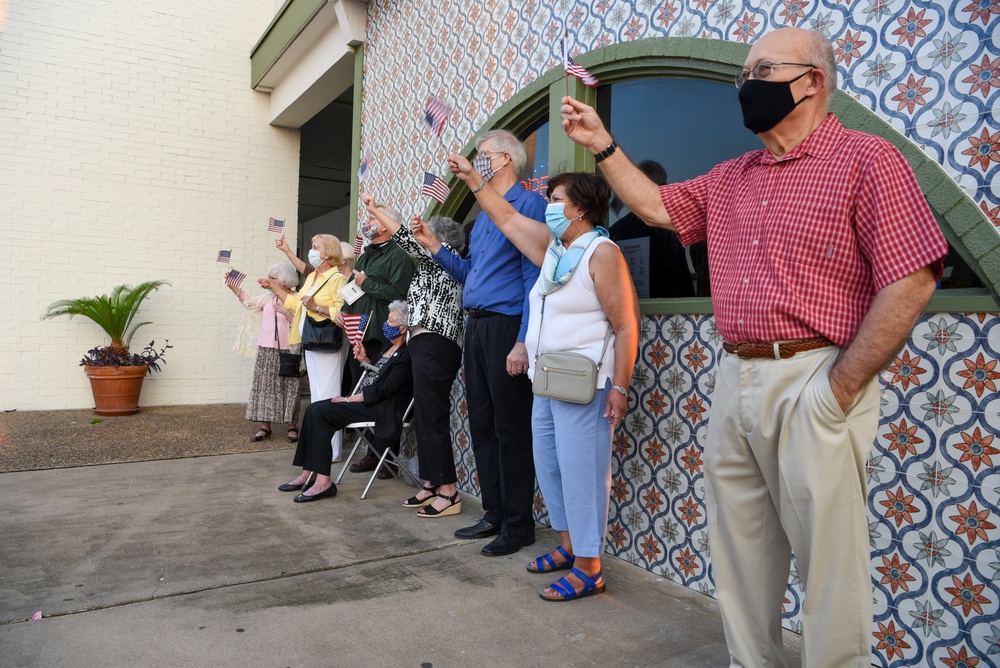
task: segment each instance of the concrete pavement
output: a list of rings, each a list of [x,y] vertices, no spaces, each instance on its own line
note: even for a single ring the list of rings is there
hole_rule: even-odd
[[[478,554],[485,541],[458,541],[452,531],[479,519],[482,510],[475,499],[466,496],[461,516],[421,520],[399,503],[414,491],[400,480],[376,481],[366,501],[358,500],[366,477],[348,473],[336,498],[300,505],[274,487],[294,475],[288,450],[0,474],[0,665],[5,666],[506,666],[727,666],[728,662],[716,601],[613,558],[605,558],[606,594],[560,605],[539,600],[536,591],[556,578],[524,571],[529,560],[556,545],[556,534],[540,528],[536,545],[509,557],[489,558]],[[798,664],[799,637],[785,633],[791,664]],[[27,621],[39,609],[43,619]]]

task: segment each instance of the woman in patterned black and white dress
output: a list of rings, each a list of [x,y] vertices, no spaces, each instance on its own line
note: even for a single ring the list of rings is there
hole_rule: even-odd
[[[419,517],[442,517],[461,513],[461,499],[456,486],[457,478],[451,440],[450,417],[450,392],[462,360],[461,344],[464,334],[464,315],[462,311],[462,285],[454,281],[414,238],[411,228],[398,222],[398,214],[377,204],[370,194],[362,193],[362,199],[369,211],[392,235],[392,239],[418,263],[408,294],[410,325],[408,344],[413,374],[414,406],[414,426],[418,447],[419,476],[427,482],[417,494],[403,502],[404,507],[417,508]],[[460,255],[465,246],[465,237],[460,225],[450,218],[436,216],[425,222],[414,218],[413,226],[428,225],[447,251]]]

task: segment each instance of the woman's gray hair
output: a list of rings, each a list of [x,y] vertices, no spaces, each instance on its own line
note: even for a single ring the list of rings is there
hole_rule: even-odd
[[[279,262],[270,266],[267,271],[268,276],[274,275],[279,283],[287,288],[294,289],[298,282],[298,274],[293,266],[286,262]]]
[[[440,241],[446,243],[460,255],[464,250],[466,238],[461,225],[451,218],[437,215],[428,220],[427,224],[434,236]]]
[[[475,144],[478,152],[483,143],[489,140],[492,140],[494,151],[507,152],[510,156],[517,176],[519,176],[527,162],[527,156],[525,148],[522,142],[513,134],[505,130],[492,130],[477,136]]]
[[[404,300],[393,300],[388,306],[388,311],[398,313],[400,322],[405,325],[409,326],[409,304]]]

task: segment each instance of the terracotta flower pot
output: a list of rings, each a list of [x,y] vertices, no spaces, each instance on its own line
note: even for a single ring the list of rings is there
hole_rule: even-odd
[[[144,365],[121,367],[84,366],[90,380],[95,403],[94,413],[109,416],[134,414],[139,410],[138,406],[143,380],[148,371],[148,367]]]

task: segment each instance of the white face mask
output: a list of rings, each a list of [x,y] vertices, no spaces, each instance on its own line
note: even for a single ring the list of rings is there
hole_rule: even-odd
[[[315,268],[317,268],[323,261],[320,255],[320,251],[315,249],[311,249],[308,253],[308,258],[309,264]]]

